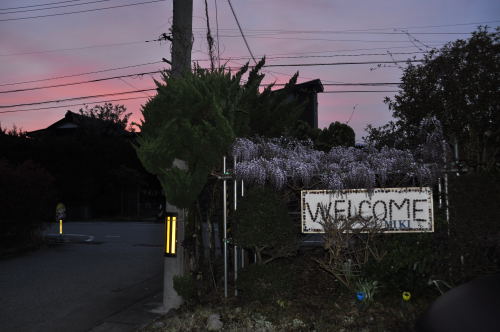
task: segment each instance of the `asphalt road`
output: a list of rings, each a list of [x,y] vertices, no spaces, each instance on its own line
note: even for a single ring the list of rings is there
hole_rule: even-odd
[[[51,245],[45,248],[13,258],[0,260],[0,331],[7,332],[60,331],[71,332],[88,331],[103,322],[109,317],[162,290],[163,260],[163,224],[136,222],[110,222],[76,223],[67,222],[64,226],[64,232],[72,242]],[[55,226],[47,233],[57,233],[59,227]]]

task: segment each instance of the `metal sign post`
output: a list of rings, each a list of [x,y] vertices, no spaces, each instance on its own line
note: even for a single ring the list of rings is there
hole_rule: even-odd
[[[227,196],[227,181],[225,177],[223,180],[223,231],[224,253],[224,295],[227,299],[228,294],[227,285],[228,270],[227,253],[227,199],[226,194]],[[223,160],[223,173],[225,176],[226,170],[226,158],[224,155]]]
[[[238,294],[236,286],[236,283],[238,271],[238,249],[236,245],[234,245],[234,284],[235,282],[234,291],[234,295],[237,296]],[[237,208],[237,181],[235,177],[233,176],[234,188],[233,187],[234,195],[234,204],[233,206],[235,212]],[[234,175],[234,171],[236,167],[236,159],[234,159],[233,162],[233,175]],[[235,227],[234,222],[234,218],[233,221],[233,232]]]
[[[241,267],[244,268],[245,260],[245,252],[244,248],[241,248]],[[241,197],[244,197],[244,183],[242,179],[241,182]]]

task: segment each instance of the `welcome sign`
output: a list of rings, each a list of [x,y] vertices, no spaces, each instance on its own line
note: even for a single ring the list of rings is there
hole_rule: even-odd
[[[339,218],[347,218],[358,216],[366,220],[375,221],[382,231],[387,233],[408,232],[434,232],[432,190],[428,187],[408,187],[404,188],[377,188],[370,191],[363,189],[354,189],[333,191],[329,190],[301,190],[301,201],[302,233],[324,233],[322,225],[329,216],[335,220]]]

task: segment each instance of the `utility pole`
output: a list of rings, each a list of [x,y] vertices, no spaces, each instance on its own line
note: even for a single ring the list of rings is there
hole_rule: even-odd
[[[171,53],[171,71],[174,76],[181,76],[191,71],[191,53],[193,37],[192,34],[192,24],[193,0],[173,0],[172,46]],[[177,246],[177,255],[174,257],[164,257],[164,274],[163,297],[163,306],[158,311],[166,313],[171,309],[179,307],[182,303],[182,299],[175,291],[173,285],[173,276],[182,276],[184,273],[184,251],[181,244],[184,239],[184,228],[186,216],[186,211],[173,205],[168,202],[168,193],[165,193],[166,197],[166,211],[177,214],[177,221],[178,225],[177,236],[178,241]],[[184,169],[188,169],[186,163],[180,159],[175,159],[172,166]]]
[[[191,68],[191,55],[193,38],[192,31],[192,24],[193,2],[192,0],[173,0],[173,13],[172,36],[171,68],[172,72],[175,76],[179,76],[186,72],[189,72]]]

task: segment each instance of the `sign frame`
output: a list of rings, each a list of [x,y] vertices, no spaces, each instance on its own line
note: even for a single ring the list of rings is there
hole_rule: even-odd
[[[355,195],[365,194],[367,198],[364,202],[370,202],[370,208],[372,199],[398,194],[410,196],[419,196],[418,203],[427,204],[423,209],[416,208],[416,203],[413,201],[413,214],[415,219],[416,212],[422,213],[428,219],[424,221],[428,227],[418,227],[410,228],[410,219],[408,219],[408,229],[397,229],[397,226],[393,229],[381,228],[381,233],[434,233],[433,195],[431,187],[402,187],[398,188],[375,188],[370,190],[366,189],[321,190],[301,190],[301,230],[303,234],[324,234],[324,229],[310,227],[312,223],[319,225],[318,222],[308,220],[308,212],[312,218],[312,213],[308,204],[307,195],[322,195],[326,197],[324,201],[328,206],[328,212],[330,212],[332,201],[344,201],[351,195]],[[410,215],[410,206],[412,205],[408,197],[399,205],[403,207],[407,199],[409,217]],[[315,217],[318,218],[319,203],[316,204]],[[386,220],[381,219],[377,220],[386,224]],[[386,208],[387,204],[385,202],[383,208]],[[393,222],[399,221],[401,226],[401,220],[396,220]],[[414,221],[420,225],[420,221]],[[388,216],[386,211],[385,216]],[[402,208],[396,205],[400,209]]]

